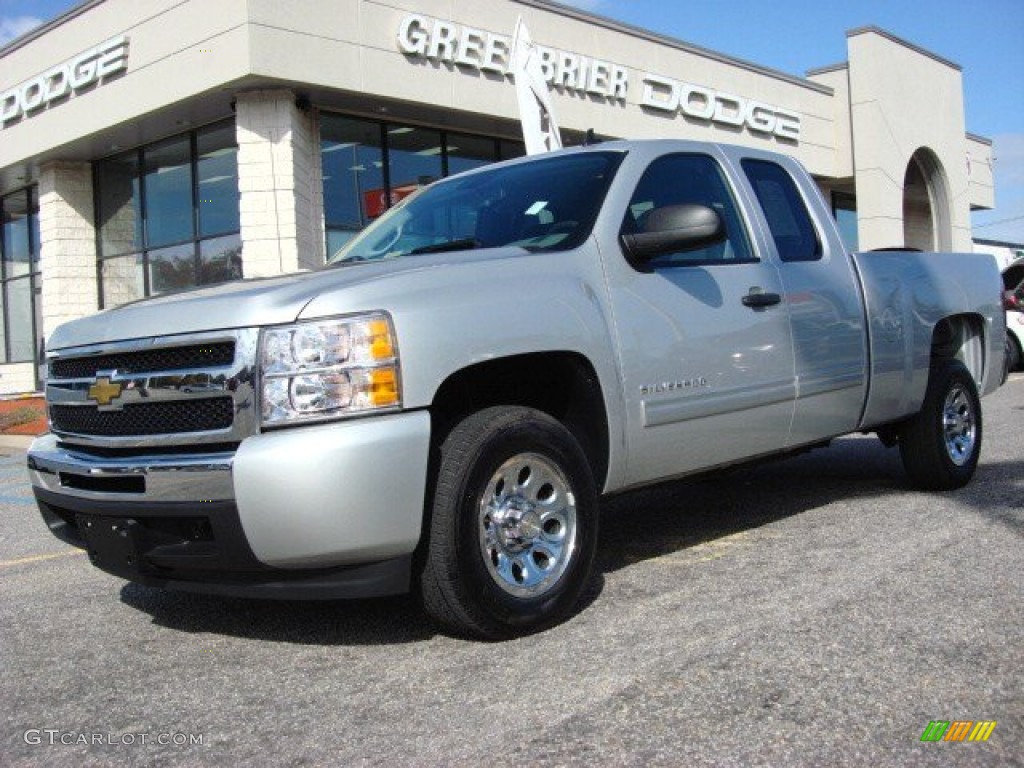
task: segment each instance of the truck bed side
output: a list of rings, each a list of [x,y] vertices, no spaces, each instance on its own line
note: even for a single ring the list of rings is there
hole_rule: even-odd
[[[993,270],[986,268],[993,258],[986,254],[893,252],[854,253],[852,257],[863,285],[868,322],[870,354],[870,389],[861,426],[867,428],[893,422],[917,412],[924,398],[934,345],[946,346],[944,353],[963,361],[975,378],[980,394],[987,394],[999,386],[1005,322],[1000,306],[1000,286],[990,280]]]

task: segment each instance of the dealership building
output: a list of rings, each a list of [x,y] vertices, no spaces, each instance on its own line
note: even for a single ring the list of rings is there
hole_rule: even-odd
[[[709,139],[780,151],[798,158],[819,182],[851,247],[972,251],[970,211],[994,206],[991,142],[966,131],[961,67],[874,26],[847,32],[847,59],[797,77],[545,0],[217,0],[89,0],[0,49],[0,208],[3,218],[0,332],[0,395],[38,390],[43,340],[62,322],[148,296],[243,277],[265,276],[318,267],[360,229],[406,194],[433,179],[524,153],[510,59],[512,33],[521,16],[541,55],[564,144],[583,143],[589,129],[600,137]]]

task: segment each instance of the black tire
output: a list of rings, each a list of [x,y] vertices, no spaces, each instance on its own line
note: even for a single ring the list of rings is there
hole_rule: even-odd
[[[420,582],[423,604],[428,615],[444,629],[458,635],[497,640],[531,633],[563,620],[574,609],[588,583],[597,546],[598,502],[594,479],[585,454],[572,434],[559,421],[530,408],[506,406],[488,408],[467,417],[450,432],[440,448],[438,472]]]
[[[920,412],[903,425],[900,436],[900,451],[905,470],[916,487],[925,490],[950,490],[962,487],[970,481],[976,469],[982,444],[982,412],[976,385],[969,371],[959,360],[943,360],[933,364],[925,397]]]
[[[1008,330],[1007,337],[1007,369],[1010,373],[1021,368],[1022,362],[1022,352],[1016,340]]]

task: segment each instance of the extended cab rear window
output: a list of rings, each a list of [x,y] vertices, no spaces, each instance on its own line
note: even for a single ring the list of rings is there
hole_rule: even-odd
[[[754,191],[768,224],[780,259],[785,262],[815,261],[822,257],[822,249],[812,219],[794,181],[787,171],[776,163],[748,158],[741,161],[742,167]]]

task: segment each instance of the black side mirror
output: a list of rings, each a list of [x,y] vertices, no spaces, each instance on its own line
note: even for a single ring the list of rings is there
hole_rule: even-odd
[[[691,204],[679,204],[654,209],[646,214],[642,232],[621,235],[622,244],[630,261],[636,265],[641,265],[658,255],[699,249],[723,241],[726,237],[724,222],[717,211],[707,206]]]

